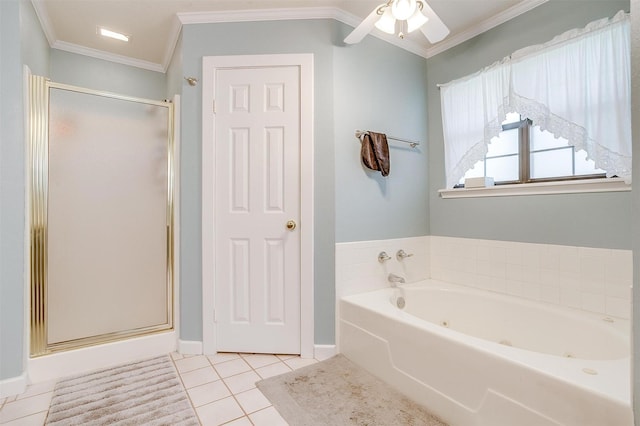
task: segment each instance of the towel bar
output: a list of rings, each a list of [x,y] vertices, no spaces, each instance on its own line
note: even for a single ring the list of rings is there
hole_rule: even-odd
[[[420,145],[420,142],[415,141],[396,137],[387,135],[387,139],[391,139],[397,141],[409,144],[412,148],[414,148]],[[363,135],[368,133],[368,131],[355,130],[355,136],[360,140]]]

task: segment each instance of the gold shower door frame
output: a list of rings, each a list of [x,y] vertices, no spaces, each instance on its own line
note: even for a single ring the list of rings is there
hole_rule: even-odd
[[[172,330],[174,326],[174,211],[175,177],[174,173],[175,149],[173,136],[174,128],[174,109],[172,103],[125,96],[52,82],[41,76],[30,76],[29,81],[30,104],[29,109],[28,147],[29,187],[30,289],[30,357],[36,357],[58,352],[90,346]],[[48,276],[48,206],[49,184],[49,111],[50,89],[59,89],[84,94],[167,108],[167,166],[166,211],[166,323],[52,343],[48,342],[47,306]]]

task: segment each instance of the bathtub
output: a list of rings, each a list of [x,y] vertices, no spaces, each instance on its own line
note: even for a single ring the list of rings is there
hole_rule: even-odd
[[[589,426],[631,426],[633,417],[630,401],[630,371],[629,320],[601,316],[432,280],[343,297],[339,302],[339,352],[424,406],[453,426],[542,426],[546,425]]]

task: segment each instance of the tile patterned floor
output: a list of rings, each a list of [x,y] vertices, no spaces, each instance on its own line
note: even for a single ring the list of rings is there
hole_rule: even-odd
[[[281,355],[222,353],[213,356],[198,355],[194,356],[172,353],[172,358],[200,422],[204,426],[226,425],[231,426],[278,426],[287,424],[263,394],[255,386],[255,382],[265,378],[288,372],[318,361],[314,359],[303,359],[297,356]],[[20,395],[0,399],[0,424],[14,426],[43,426],[56,382],[47,382],[29,386],[26,392]]]

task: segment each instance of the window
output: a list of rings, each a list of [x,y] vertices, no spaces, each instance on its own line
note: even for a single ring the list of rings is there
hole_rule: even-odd
[[[611,17],[592,22],[585,27],[568,31],[543,44],[523,48],[471,75],[440,85],[444,146],[445,180],[446,188],[453,188],[467,174],[478,176],[492,176],[498,182],[518,182],[549,186],[548,180],[564,180],[595,176],[604,172],[607,177],[617,176],[630,183],[632,170],[630,39],[628,14],[622,11]],[[523,116],[512,116],[506,123],[502,123],[507,112],[517,112]],[[557,139],[535,127],[537,125],[565,139]],[[594,160],[600,170],[596,169],[587,157]]]
[[[496,184],[508,184],[605,177],[605,171],[597,168],[592,160],[587,159],[587,153],[583,150],[576,151],[569,141],[563,138],[555,138],[551,133],[541,130],[539,126],[534,126],[531,121],[516,113],[508,113],[506,120],[502,122],[502,132],[491,140],[488,146],[488,151],[483,160],[476,162],[472,168],[467,171],[457,186],[462,187],[466,178],[479,177],[492,177]]]

